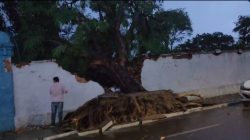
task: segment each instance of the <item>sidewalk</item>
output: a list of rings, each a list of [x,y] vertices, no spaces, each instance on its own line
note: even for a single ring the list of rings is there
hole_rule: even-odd
[[[236,94],[231,94],[218,96],[209,98],[206,98],[204,101],[205,104],[210,105],[216,104],[229,103],[239,103],[241,101],[240,96],[238,93],[234,93]]]
[[[44,137],[47,137],[53,135],[59,134],[64,132],[66,131],[60,128],[42,128],[32,129],[30,128],[26,130],[18,134],[17,134],[14,132],[12,132],[0,133],[0,140],[43,140]]]

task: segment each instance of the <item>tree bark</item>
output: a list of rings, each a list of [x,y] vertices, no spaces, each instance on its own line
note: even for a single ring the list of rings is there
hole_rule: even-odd
[[[87,78],[92,80],[96,81],[105,88],[109,88],[113,86],[118,88],[120,89],[122,93],[129,93],[141,91],[145,91],[145,90],[138,81],[131,76],[133,75],[130,75],[126,67],[123,66],[118,63],[113,61],[95,60],[89,67],[86,73]]]
[[[122,19],[124,15],[124,3],[122,0],[121,2],[116,16],[114,26],[116,27],[110,32],[113,32],[115,36],[116,37],[114,37],[118,44],[119,45],[117,55],[115,58],[106,59],[104,58],[92,61],[88,68],[87,72],[86,73],[87,78],[96,81],[100,84],[106,89],[111,87],[113,86],[117,88],[119,88],[122,93],[131,93],[141,91],[145,91],[141,84],[128,69],[128,46],[124,36],[121,33],[120,28]],[[100,47],[98,48],[102,48],[104,47]]]
[[[127,45],[123,36],[121,35],[120,28],[122,18],[124,15],[124,3],[122,0],[121,3],[119,7],[119,11],[117,17],[116,15],[115,26],[115,34],[120,46],[118,49],[118,54],[119,64],[122,66],[126,66],[128,62],[128,50]]]

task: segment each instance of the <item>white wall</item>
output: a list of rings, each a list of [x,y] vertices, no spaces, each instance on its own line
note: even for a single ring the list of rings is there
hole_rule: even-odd
[[[16,128],[23,127],[30,125],[37,125],[46,124],[50,123],[50,103],[49,88],[52,83],[52,78],[57,75],[60,79],[60,82],[65,85],[69,92],[65,97],[64,108],[65,111],[71,111],[76,109],[87,101],[103,93],[104,91],[102,87],[98,83],[91,81],[87,83],[80,83],[76,81],[75,76],[64,70],[60,67],[54,62],[32,62],[32,63],[21,68],[13,67],[14,88],[15,106],[15,122]]]
[[[176,92],[183,92],[190,91],[198,93],[206,97],[208,97],[225,94],[235,93],[239,91],[239,84],[244,81],[250,79],[250,52],[245,52],[240,55],[235,52],[227,52],[216,56],[212,54],[197,54],[193,55],[192,59],[172,59],[172,57],[158,58],[156,61],[148,59],[144,61],[144,64],[141,75],[141,79],[143,87],[150,91],[156,90],[167,89],[171,89]]]
[[[217,56],[210,54],[194,54],[192,59],[172,59],[172,57],[160,58],[156,61],[148,59],[144,61],[144,65],[142,69],[141,78],[142,84],[148,91],[167,89],[171,89],[176,92],[186,92],[191,91],[202,95],[206,97],[234,93],[238,92],[240,83],[250,78],[250,52],[245,52],[240,55],[235,52],[227,52]],[[64,111],[69,111],[74,110],[87,101],[103,93],[104,91],[102,87],[98,83],[91,81],[87,83],[80,83],[76,81],[75,76],[64,70],[55,63],[53,62],[34,62],[21,68],[17,68],[13,65],[14,86],[15,106],[16,112],[15,123],[17,128],[29,125],[35,125],[48,124],[50,121],[50,97],[48,91],[54,76],[59,76],[61,82],[68,88],[69,92],[65,97]]]

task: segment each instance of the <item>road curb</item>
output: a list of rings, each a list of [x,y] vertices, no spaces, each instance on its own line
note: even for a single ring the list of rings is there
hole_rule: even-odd
[[[242,103],[242,101],[236,101],[228,103],[228,106],[232,106],[237,105]]]
[[[110,121],[107,123],[99,129],[96,129],[82,132],[78,132],[78,136],[86,136],[92,134],[99,134],[97,133],[102,134],[113,125],[113,121]]]
[[[109,130],[108,128],[108,131],[118,130],[124,128],[132,127],[135,126],[139,126],[140,122],[138,121],[135,122],[123,124],[120,124],[112,126]]]
[[[105,132],[105,131],[113,125],[113,121],[109,121],[108,123],[101,128],[101,133]]]
[[[92,130],[81,132],[76,133],[79,135],[77,136],[85,136],[93,134],[98,134],[100,130],[98,129],[94,129],[96,130]]]
[[[176,112],[172,113],[165,114],[161,114],[159,115],[164,115],[165,117],[166,118],[158,119],[153,119],[141,121],[142,122],[138,121],[126,124],[119,125],[115,125],[111,127],[111,128],[107,130],[107,132],[111,132],[112,131],[121,129],[126,128],[137,126],[141,126],[140,125],[153,123],[163,119],[167,119],[171,118],[185,115],[190,114],[196,112],[204,111],[212,109],[220,108],[229,106],[236,105],[242,102],[239,101],[235,101],[237,102],[224,103],[211,106],[206,107],[202,107],[192,108],[185,111]]]
[[[51,140],[65,137],[72,135],[77,134],[77,131],[69,131],[71,132],[67,132],[54,135],[43,138],[43,140]]]

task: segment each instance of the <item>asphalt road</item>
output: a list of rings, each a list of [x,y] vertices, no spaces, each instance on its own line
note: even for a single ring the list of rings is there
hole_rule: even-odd
[[[160,137],[165,137],[165,140],[250,140],[250,110],[243,110],[241,105],[234,106],[221,108],[200,112],[198,112],[183,116],[166,120],[143,126],[143,128],[135,127],[116,131],[107,133],[102,136],[98,135],[88,136],[83,137],[73,136],[67,137],[59,140],[160,140]]]

